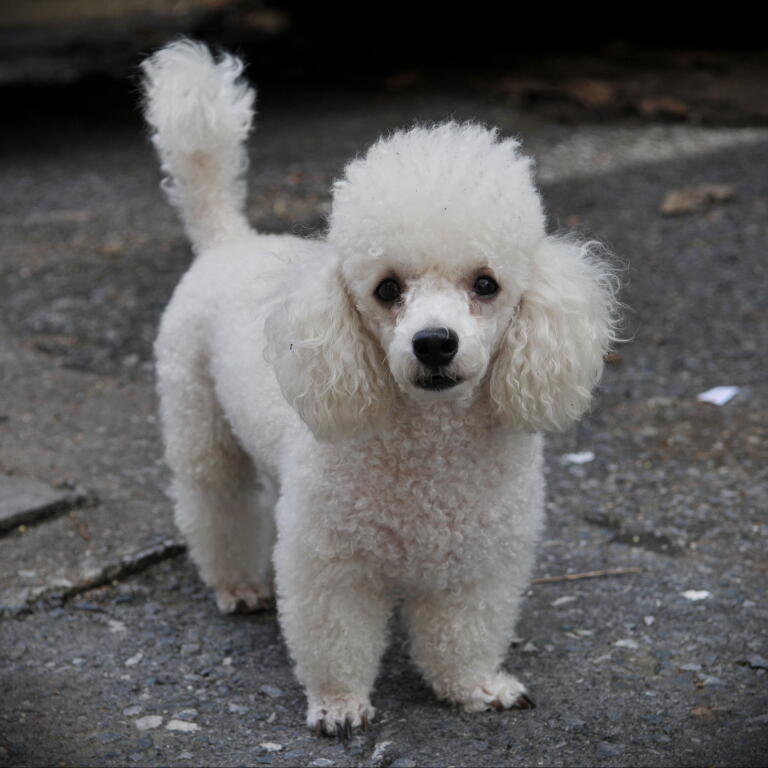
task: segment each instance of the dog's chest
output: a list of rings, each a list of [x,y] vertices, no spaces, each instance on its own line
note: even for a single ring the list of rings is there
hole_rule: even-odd
[[[526,505],[525,497],[532,495],[531,469],[537,454],[535,437],[512,438],[471,423],[457,428],[454,423],[438,418],[395,426],[391,433],[338,453],[327,487],[336,498],[327,512],[328,531],[335,551],[346,551],[352,556],[364,555],[374,568],[396,580],[422,584],[435,581],[445,585],[475,576],[490,552],[495,551],[514,534],[519,515],[515,512]]]

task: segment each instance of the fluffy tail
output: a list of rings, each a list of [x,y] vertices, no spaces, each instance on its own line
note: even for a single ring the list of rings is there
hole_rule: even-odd
[[[253,121],[255,93],[241,78],[243,63],[237,58],[225,53],[216,60],[205,45],[188,40],[182,40],[165,46],[142,63],[144,74],[145,116],[153,131],[152,140],[159,154],[165,178],[162,185],[173,205],[178,208],[188,234],[197,252],[219,241],[247,234],[250,230],[244,212],[246,189],[244,175],[248,162],[245,143]]]

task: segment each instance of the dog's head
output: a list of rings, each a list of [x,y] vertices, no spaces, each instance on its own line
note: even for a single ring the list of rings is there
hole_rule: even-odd
[[[271,314],[267,327],[270,355],[285,396],[319,438],[332,438],[365,433],[381,426],[399,396],[422,402],[486,400],[498,420],[526,430],[561,428],[585,411],[602,370],[602,357],[613,336],[614,295],[610,270],[584,246],[546,237],[540,199],[533,184],[530,161],[518,153],[518,143],[474,124],[449,124],[400,132],[376,143],[364,158],[353,161],[335,186],[326,257],[318,265],[305,265],[290,298]]]

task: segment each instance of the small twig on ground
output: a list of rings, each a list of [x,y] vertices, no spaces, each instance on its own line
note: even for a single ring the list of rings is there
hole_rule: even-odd
[[[566,574],[558,576],[542,577],[534,579],[532,583],[549,583],[565,581],[570,581],[608,576],[619,575],[642,572],[642,568],[635,567],[629,568],[617,568],[600,570],[578,573]]]

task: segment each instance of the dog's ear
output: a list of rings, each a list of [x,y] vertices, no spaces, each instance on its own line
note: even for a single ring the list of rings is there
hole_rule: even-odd
[[[524,292],[516,314],[506,331],[492,368],[489,385],[491,401],[498,416],[508,423],[528,431],[561,429],[580,417],[589,405],[593,389],[602,374],[604,355],[616,337],[617,283],[615,271],[597,255],[598,246],[592,243],[580,244],[548,237],[534,254],[530,284]]]
[[[333,256],[314,268],[305,268],[295,285],[290,287],[288,299],[278,303],[268,316],[266,324],[267,358],[272,365],[285,398],[319,439],[331,441],[370,433],[378,427],[391,408],[394,386],[383,351],[364,328],[359,314],[345,285],[337,259]]]

